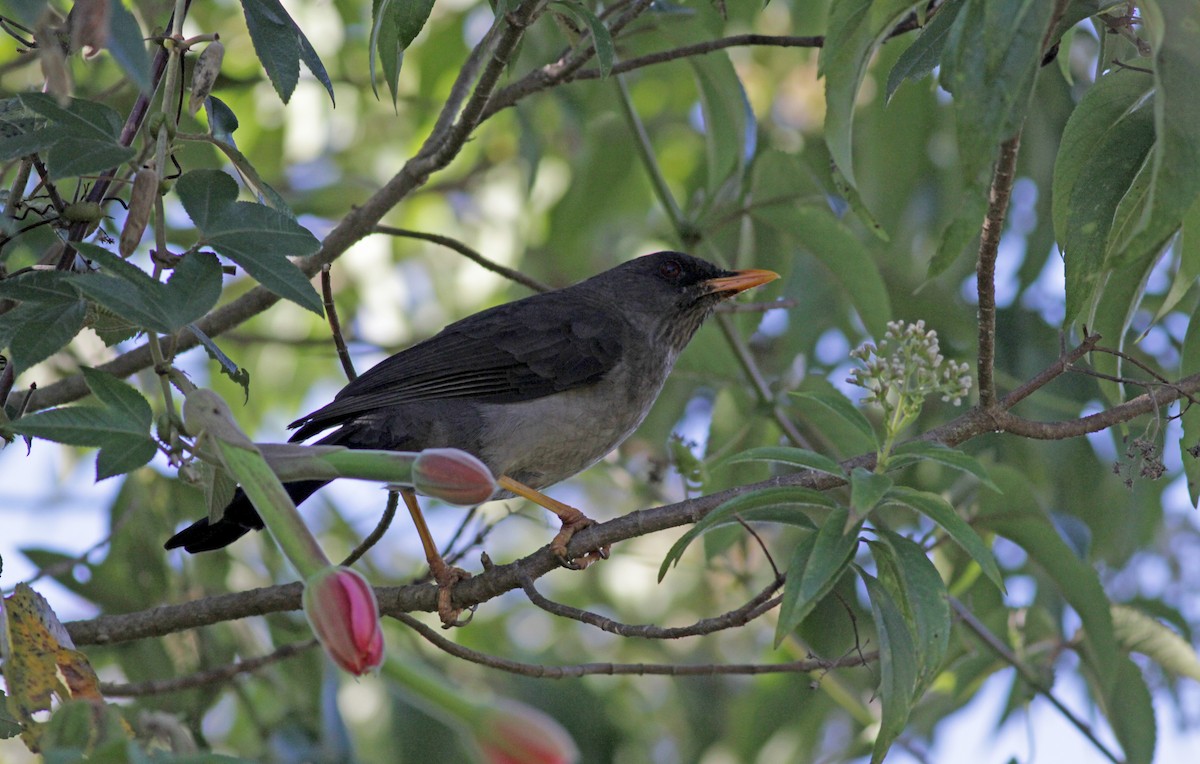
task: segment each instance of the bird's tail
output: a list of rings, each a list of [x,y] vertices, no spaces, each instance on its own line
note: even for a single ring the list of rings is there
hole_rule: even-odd
[[[207,517],[194,523],[173,536],[164,545],[167,550],[183,547],[189,554],[220,549],[234,542],[251,530],[261,530],[265,525],[242,489],[238,488],[232,500],[217,523],[210,523]],[[299,504],[329,481],[309,480],[284,484],[294,503]]]

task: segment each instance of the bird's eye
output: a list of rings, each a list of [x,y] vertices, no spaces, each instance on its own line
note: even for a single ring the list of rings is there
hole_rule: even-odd
[[[660,265],[660,275],[668,279],[673,280],[679,277],[682,272],[682,266],[677,260],[667,260]]]

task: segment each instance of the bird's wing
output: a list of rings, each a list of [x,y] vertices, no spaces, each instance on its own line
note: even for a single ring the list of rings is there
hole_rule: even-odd
[[[601,308],[540,300],[536,297],[490,309],[457,322],[431,338],[391,356],[348,384],[331,403],[289,425],[298,429],[291,440],[302,439],[364,413],[392,405],[439,399],[467,398],[496,403],[524,401],[596,382],[621,359],[620,329],[612,324],[617,318]]]

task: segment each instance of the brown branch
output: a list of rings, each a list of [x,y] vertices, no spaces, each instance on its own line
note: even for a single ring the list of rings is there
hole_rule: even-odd
[[[245,617],[300,609],[301,584],[296,583],[228,594],[121,615],[103,615],[91,620],[67,623],[67,628],[76,645],[113,643],[148,638]],[[1001,410],[986,411],[977,405],[955,419],[923,434],[921,438],[955,446],[986,432],[1003,431],[1034,438],[1063,439],[1094,432],[1134,418],[1200,391],[1200,373],[1178,381],[1177,386],[1148,393],[1099,414],[1061,422],[1034,422]],[[803,486],[822,491],[843,484],[840,479],[821,473],[802,471],[667,505],[636,511],[578,532],[568,545],[568,554],[577,557],[591,550],[675,527],[694,524],[725,501],[746,493],[777,486]],[[455,586],[453,605],[467,609],[521,587],[524,578],[535,580],[561,567],[547,545],[526,557],[505,565],[497,565]],[[433,612],[436,608],[437,590],[432,584],[376,588],[381,612],[392,615],[415,611]],[[856,467],[872,468],[874,453],[850,458],[841,464],[848,471]],[[1066,370],[1061,358],[1036,378],[1046,384]]]
[[[716,617],[702,619],[688,626],[676,627],[662,627],[651,624],[632,625],[619,622],[601,615],[553,601],[538,592],[531,578],[523,578],[521,582],[522,589],[533,604],[551,614],[582,622],[618,636],[651,639],[675,639],[709,634],[719,631],[742,626],[777,606],[782,598],[771,596],[783,585],[784,577],[778,575],[771,583],[742,606]]]
[[[1015,177],[1015,167],[1020,144],[1020,131],[1016,135],[1002,143],[989,190],[988,209],[983,222],[976,269],[978,302],[978,377],[980,406],[987,410],[995,407],[997,398],[994,375],[996,320],[995,289],[995,265],[1003,227]]]
[[[335,303],[333,298],[330,271],[332,265],[324,264],[320,271],[323,303],[338,357],[344,372],[349,381],[353,381],[358,377],[355,369],[342,333]]]
[[[376,225],[372,231],[376,233],[428,241],[453,250],[485,269],[527,287],[536,292],[550,291],[551,287],[516,270],[492,261],[464,243],[450,237],[436,234],[405,229],[384,225]]]
[[[470,649],[450,640],[412,616],[400,615],[398,619],[440,650],[450,655],[481,665],[519,675],[540,678],[572,678],[589,675],[658,675],[677,676],[752,675],[772,673],[799,673],[857,666],[877,659],[878,652],[868,653],[861,657],[845,657],[835,660],[809,659],[773,664],[706,664],[700,665],[593,663],[552,666],[520,662]]]
[[[393,521],[398,508],[399,492],[395,490],[389,490],[385,509],[375,527],[363,540],[340,564],[347,567],[352,565],[359,559],[383,537]]]
[[[201,671],[182,677],[133,683],[100,683],[101,694],[108,697],[134,697],[175,692],[226,682],[240,675],[252,672],[302,653],[317,645],[315,638],[301,642],[285,645],[267,655],[248,659]]]

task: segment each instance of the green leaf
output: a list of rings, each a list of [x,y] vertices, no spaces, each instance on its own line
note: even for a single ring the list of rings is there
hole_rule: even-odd
[[[147,463],[158,449],[149,432],[153,414],[148,402],[133,388],[109,374],[83,366],[82,371],[89,387],[102,406],[88,405],[55,408],[28,415],[10,423],[10,429],[17,433],[75,446],[98,447],[96,480],[131,471]]]
[[[998,145],[1017,133],[1024,121],[1029,101],[1041,64],[1043,40],[1053,16],[1055,4],[1037,0],[967,0],[950,31],[942,61],[940,80],[943,87],[953,95],[959,147],[959,157],[969,186],[981,185],[994,162]]]
[[[1144,73],[1120,70],[1103,76],[1085,95],[1068,120],[1054,169],[1052,214],[1065,262],[1067,302],[1064,324],[1069,325],[1096,294],[1110,267],[1104,256],[1104,250],[1118,205],[1128,192],[1154,142],[1153,110],[1146,98],[1152,81]]]
[[[143,94],[149,94],[152,87],[150,60],[146,47],[146,42],[135,17],[121,2],[109,2],[109,32],[107,47],[113,58],[134,84]]]
[[[889,591],[874,577],[860,569],[859,574],[866,586],[879,643],[879,664],[880,676],[879,695],[882,709],[879,728],[872,751],[872,764],[882,763],[891,744],[904,729],[907,723],[917,685],[917,669],[919,658],[912,636],[901,612],[893,602]]]
[[[98,103],[72,98],[66,107],[60,106],[54,98],[41,93],[26,93],[18,97],[26,108],[43,116],[51,123],[41,131],[43,135],[40,140],[49,175],[56,180],[80,175],[105,171],[131,158],[135,152],[131,148],[121,145],[118,139],[123,121],[113,109]]]
[[[377,57],[395,104],[398,95],[397,86],[399,73],[404,52],[426,24],[434,4],[433,0],[373,0],[371,37],[369,43],[369,62],[372,88],[378,98],[375,76]]]
[[[1181,460],[1187,480],[1187,486],[1192,505],[1200,507],[1200,405],[1189,405],[1183,402],[1180,413],[1182,431],[1179,443]],[[1200,372],[1200,321],[1193,320],[1189,322],[1180,353],[1180,377],[1186,377]],[[1188,246],[1186,240],[1189,234],[1189,228],[1184,228],[1184,246]],[[1195,232],[1200,245],[1200,227]]]
[[[1157,138],[1151,161],[1148,193],[1136,224],[1109,242],[1108,252],[1117,266],[1141,260],[1160,250],[1179,227],[1184,215],[1200,195],[1200,116],[1200,90],[1195,87],[1200,78],[1200,26],[1196,23],[1197,9],[1195,0],[1154,0],[1140,5],[1143,24],[1154,47],[1154,121]]]
[[[87,311],[87,303],[78,299],[68,301],[38,302],[24,303],[9,314],[12,320],[18,322],[9,344],[15,369],[19,372],[24,371],[54,354],[70,343],[83,327]]]
[[[828,474],[842,479],[846,479],[846,473],[835,460],[807,449],[781,446],[769,446],[749,449],[732,455],[713,465],[713,469],[719,469],[733,464],[762,461],[785,464]]]
[[[222,282],[220,265],[215,257],[206,253],[191,253],[183,257],[166,284],[157,282],[136,266],[100,247],[85,243],[75,243],[76,247],[82,255],[100,266],[101,272],[75,275],[72,282],[85,295],[138,325],[162,333],[169,333],[206,314],[216,303],[220,296]]]
[[[602,78],[609,76],[615,57],[615,49],[611,34],[608,28],[596,14],[577,0],[556,0],[551,3],[554,8],[571,16],[578,23],[588,28],[596,57],[598,67]]]
[[[826,207],[790,204],[763,206],[752,211],[753,215],[792,237],[827,268],[842,286],[867,329],[873,336],[880,337],[885,333],[887,323],[893,316],[886,285],[870,251],[856,235]]]
[[[332,100],[333,96],[332,84],[325,69],[308,39],[287,12],[279,0],[242,0],[241,4],[256,53],[268,75],[270,81],[284,103],[288,102],[298,82],[300,61],[303,61],[316,78],[324,85]]]
[[[850,476],[851,496],[851,506],[858,517],[865,517],[881,501],[893,485],[893,481],[885,475],[873,472],[860,467],[855,467],[852,471]]]
[[[858,534],[862,524],[858,523],[847,530],[849,515],[847,508],[836,507],[815,533],[810,533],[797,545],[788,568],[780,609],[775,638],[776,647],[796,628],[813,609],[833,588],[851,562],[858,544]]]
[[[975,459],[961,450],[949,447],[939,442],[923,440],[913,440],[901,444],[894,449],[888,463],[896,469],[909,466],[920,461],[931,461],[971,475],[979,479],[982,484],[995,491],[1000,490],[991,479],[985,468]]]
[[[906,80],[917,81],[930,74],[940,63],[952,26],[964,4],[965,0],[948,0],[937,9],[932,19],[911,44],[899,57],[889,73],[885,94],[886,101],[890,101],[898,87]]]
[[[948,593],[941,576],[921,545],[886,529],[877,529],[880,539],[870,543],[877,564],[879,580],[891,592],[895,602],[901,610],[913,636],[917,657],[917,678],[913,699],[917,700],[932,684],[938,675],[949,648],[952,623]]]
[[[940,526],[980,567],[983,572],[1002,592],[1005,588],[996,560],[990,549],[976,531],[962,519],[952,505],[937,494],[917,490],[903,486],[896,486],[889,491],[885,500],[906,506],[928,517]]]
[[[797,392],[792,395],[805,400],[810,400],[819,404],[875,442],[875,432],[866,416],[844,396],[838,393],[810,392]]]
[[[1177,255],[1175,272],[1169,289],[1150,324],[1157,325],[1161,319],[1175,309],[1200,278],[1200,199],[1192,205],[1183,218],[1180,234],[1175,250]]]
[[[186,211],[200,230],[204,241],[220,254],[239,264],[253,277],[270,290],[318,314],[324,315],[321,299],[307,277],[287,256],[308,256],[319,248],[320,242],[307,230],[285,215],[262,204],[236,201],[237,183],[223,172],[212,170],[194,170],[180,177],[175,188]]]
[[[810,518],[799,509],[805,506],[833,509],[837,504],[822,492],[800,486],[781,486],[756,490],[732,498],[720,504],[706,515],[673,544],[660,566],[658,581],[662,580],[671,566],[677,564],[683,553],[693,541],[714,527],[741,519],[746,521],[759,520],[797,525],[808,528],[816,528]]]
[[[858,90],[874,52],[892,28],[913,8],[920,4],[911,0],[844,0],[832,5],[825,41],[819,60],[820,73],[826,78],[825,136],[833,160],[851,186],[857,186],[852,165],[852,136],[854,105]]]
[[[987,206],[986,193],[971,193],[965,195],[960,201],[952,219],[941,233],[937,250],[928,265],[927,278],[932,279],[942,274],[961,257],[971,245],[978,242],[981,223],[986,213]]]
[[[1200,681],[1200,657],[1190,643],[1173,630],[1154,618],[1138,609],[1121,605],[1113,605],[1111,609],[1114,635],[1122,648],[1127,651],[1140,653],[1150,658],[1170,673]]]
[[[211,359],[218,363],[222,373],[232,381],[242,387],[246,400],[249,401],[249,391],[250,375],[247,369],[240,367],[219,348],[216,343],[194,324],[188,324],[187,328],[199,341]]]
[[[1116,689],[1105,704],[1106,716],[1112,727],[1113,731],[1125,754],[1124,761],[1128,764],[1153,764],[1155,751],[1157,726],[1152,698],[1141,671],[1131,659],[1124,655],[1118,655],[1114,669]]]
[[[750,161],[754,157],[757,146],[757,124],[740,78],[728,56],[723,54],[687,58],[696,80],[703,112],[707,178],[706,186],[710,199],[719,193],[722,188],[740,188]]]

